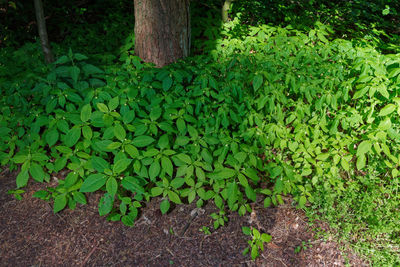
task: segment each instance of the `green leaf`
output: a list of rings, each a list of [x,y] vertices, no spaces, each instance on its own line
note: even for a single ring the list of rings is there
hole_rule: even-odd
[[[105,160],[104,159],[99,157],[93,156],[91,160],[93,168],[97,171],[100,172],[104,172],[105,169],[109,169],[110,167],[109,163]]]
[[[162,157],[161,160],[161,164],[162,168],[165,172],[167,174],[170,176],[172,176],[173,172],[173,166],[171,160],[167,157]]]
[[[103,197],[100,199],[99,204],[98,210],[100,216],[103,216],[111,212],[111,211],[113,207],[114,200],[114,196],[108,193],[105,193]]]
[[[119,174],[125,170],[130,164],[133,161],[130,159],[123,158],[121,159],[120,159],[114,164],[113,169],[113,173],[115,174]]]
[[[358,170],[360,170],[364,168],[366,164],[366,158],[365,154],[360,154],[357,159],[356,165]]]
[[[159,175],[161,167],[160,168],[160,163],[158,161],[154,161],[150,166],[149,171],[149,177],[151,181],[154,181],[157,176]]]
[[[191,157],[185,154],[181,153],[181,154],[176,155],[177,158],[183,162],[187,164],[191,164],[192,162]]]
[[[175,178],[171,181],[170,185],[174,188],[177,189],[181,187],[185,182],[185,179],[181,178]]]
[[[59,134],[57,130],[55,129],[52,130],[48,132],[47,131],[46,137],[46,141],[50,148],[52,146],[57,142],[59,138]]]
[[[136,193],[143,194],[145,191],[143,187],[139,185],[138,180],[139,179],[131,176],[126,176],[128,177],[124,177],[121,183],[124,188],[134,193]]]
[[[396,107],[394,104],[389,104],[387,105],[383,108],[381,110],[378,116],[385,116],[390,114],[395,111]]]
[[[69,70],[70,70],[70,74],[72,79],[73,79],[74,82],[77,82],[80,72],[80,71],[79,67],[75,66],[71,66]]]
[[[176,122],[177,128],[180,134],[184,135],[186,131],[186,126],[185,122],[182,118],[178,118]]]
[[[75,145],[79,139],[81,135],[81,129],[78,127],[74,127],[68,131],[65,137],[65,144],[67,147],[71,147]]]
[[[39,164],[35,163],[31,163],[31,165],[29,169],[29,173],[30,173],[33,179],[39,182],[43,182],[45,174],[42,167]]]
[[[91,139],[93,135],[93,133],[91,127],[87,125],[86,125],[82,127],[82,134],[85,139],[90,140],[91,140]]]
[[[168,191],[168,196],[171,201],[177,204],[181,204],[182,203],[178,195],[177,193],[176,195],[176,193],[172,191]]]
[[[113,98],[109,101],[108,107],[110,111],[112,111],[116,109],[119,105],[119,97],[117,96]]]
[[[155,141],[155,139],[149,136],[141,135],[143,136],[139,136],[133,139],[132,144],[137,147],[145,147],[149,145]]]
[[[257,196],[253,189],[249,186],[248,186],[246,187],[245,188],[245,193],[248,199],[249,199],[254,202],[256,201],[256,198]]]
[[[251,235],[251,229],[248,227],[244,226],[243,228],[242,226],[242,230],[245,235]]]
[[[173,82],[172,78],[170,76],[166,76],[162,81],[162,87],[164,91],[168,91],[171,87]]]
[[[116,124],[114,127],[114,133],[116,138],[121,141],[121,142],[125,140],[126,136],[126,132],[124,128],[119,124]]]
[[[27,170],[23,170],[25,171],[22,171],[18,174],[16,178],[16,182],[17,188],[20,188],[26,186],[29,179],[29,175]]]
[[[151,190],[151,195],[154,197],[161,195],[163,193],[164,189],[159,187],[153,187]]]
[[[170,207],[170,204],[168,200],[167,199],[163,200],[160,204],[160,211],[163,213],[161,214],[166,214],[168,211]]]
[[[62,195],[58,195],[54,200],[53,212],[56,213],[62,210],[66,207],[67,203],[67,199],[65,194],[60,194]]]
[[[74,200],[78,203],[79,203],[83,205],[87,204],[86,198],[84,194],[80,192],[74,192],[72,193]]]
[[[100,111],[104,113],[108,113],[109,111],[107,106],[103,103],[97,103],[97,107]]]
[[[110,177],[107,181],[106,185],[106,189],[108,193],[112,196],[114,196],[117,192],[118,188],[118,184],[115,178],[114,177]]]
[[[97,173],[98,174],[92,174],[87,177],[84,181],[80,189],[80,192],[93,192],[101,188],[105,184],[107,180],[107,176],[106,175]]]
[[[65,181],[64,186],[66,188],[68,188],[72,186],[77,182],[78,178],[78,173],[74,172],[70,172],[66,177],[64,181]]]
[[[259,74],[257,75],[253,78],[253,87],[255,93],[261,86],[263,82],[263,76]]]
[[[234,155],[235,159],[239,161],[241,163],[242,163],[246,160],[247,156],[247,153],[243,152],[239,152]]]
[[[301,197],[300,195],[299,202],[299,206],[302,208],[304,208],[307,201],[306,197],[303,195]]]
[[[382,121],[381,121],[378,127],[380,130],[385,131],[391,128],[392,123],[391,122],[390,118],[388,117],[387,117]]]
[[[81,110],[81,116],[80,114],[82,122],[86,122],[90,119],[92,112],[90,104],[87,104],[83,106]]]
[[[158,107],[153,107],[151,111],[149,116],[152,121],[156,121],[162,114],[162,110],[161,108],[157,106]]]
[[[371,141],[365,140],[366,141],[362,141],[359,145],[357,149],[357,151],[356,155],[359,156],[362,154],[364,154],[368,153],[371,149],[372,146]]]
[[[139,152],[136,147],[133,146],[129,144],[125,146],[125,151],[129,154],[132,159],[134,159],[140,156]]]
[[[267,243],[271,241],[272,237],[271,235],[264,233],[261,235],[261,239],[263,243],[264,242]]]
[[[212,179],[219,180],[230,178],[236,175],[237,172],[233,169],[225,168],[223,170],[207,174],[207,178],[208,177]]]
[[[251,256],[252,260],[254,260],[259,256],[258,247],[255,245],[254,244],[251,248]]]

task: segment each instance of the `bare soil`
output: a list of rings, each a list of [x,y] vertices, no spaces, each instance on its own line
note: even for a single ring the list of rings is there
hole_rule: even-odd
[[[229,223],[207,235],[198,230],[203,226],[209,226],[211,230],[213,221],[209,215],[217,210],[212,204],[208,204],[193,218],[194,205],[179,205],[166,215],[161,215],[159,208],[160,199],[154,199],[143,208],[141,215],[132,228],[124,226],[119,222],[109,222],[98,214],[96,201],[102,196],[98,193],[88,195],[88,205],[78,207],[74,210],[67,209],[57,214],[53,213],[49,203],[32,197],[33,193],[46,187],[46,185],[34,183],[28,185],[20,202],[6,192],[15,188],[15,174],[3,173],[0,177],[0,266],[297,266],[343,266],[347,263],[352,266],[367,266],[364,262],[349,252],[343,253],[336,242],[316,239],[315,233],[309,225],[303,212],[292,206],[290,197],[285,199],[285,204],[277,207],[263,208],[262,203],[254,205],[254,213],[241,217],[236,213],[228,214]],[[251,261],[249,255],[243,256],[241,252],[246,248],[248,237],[241,232],[241,226],[251,226],[272,235],[272,241],[266,245],[265,249],[256,261]],[[295,248],[301,245],[303,241],[308,247],[295,254]]]

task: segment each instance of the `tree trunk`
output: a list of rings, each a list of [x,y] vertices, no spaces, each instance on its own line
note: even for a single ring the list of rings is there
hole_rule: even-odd
[[[47,31],[46,26],[43,7],[42,0],[34,0],[35,11],[38,29],[39,34],[42,48],[46,63],[51,63],[55,60],[54,59],[50,46],[48,39]]]
[[[190,36],[191,38],[190,25],[189,0],[134,0],[135,18],[135,53],[146,62],[154,62],[157,67],[161,67],[189,55],[190,49]]]
[[[224,23],[227,22],[229,17],[228,18],[228,13],[231,7],[231,5],[234,0],[225,0],[222,8],[222,19]]]

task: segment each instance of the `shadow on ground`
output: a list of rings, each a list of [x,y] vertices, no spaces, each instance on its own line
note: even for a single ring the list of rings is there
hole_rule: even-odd
[[[262,203],[254,205],[254,213],[241,217],[236,213],[229,214],[229,223],[208,235],[198,231],[203,226],[212,226],[212,220],[209,215],[216,210],[210,203],[204,207],[204,213],[193,217],[194,205],[183,205],[176,207],[170,214],[162,216],[159,210],[159,199],[154,199],[147,205],[133,228],[129,228],[119,223],[113,223],[98,215],[96,204],[101,194],[90,194],[88,205],[78,207],[75,211],[67,210],[55,215],[50,204],[32,197],[33,192],[45,188],[43,184],[30,183],[23,199],[19,202],[5,192],[14,188],[15,176],[5,172],[0,178],[0,266],[157,266],[325,266],[344,265],[345,261],[336,243],[315,239],[303,213],[288,204],[266,209],[262,207]],[[241,233],[241,226],[253,226],[273,236],[272,242],[267,245],[260,258],[255,262],[250,261],[248,255],[244,257],[241,253],[247,244],[247,237]],[[311,248],[295,253],[295,248],[302,244],[305,241]],[[355,266],[362,266],[362,262],[357,258],[350,255],[350,263]],[[287,197],[286,202],[290,203],[291,199]]]

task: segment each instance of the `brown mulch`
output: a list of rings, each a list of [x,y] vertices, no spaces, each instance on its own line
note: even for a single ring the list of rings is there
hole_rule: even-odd
[[[73,211],[67,209],[57,214],[52,213],[52,208],[47,202],[31,197],[35,191],[45,188],[44,184],[30,183],[22,201],[15,200],[7,191],[15,188],[15,176],[9,173],[0,175],[0,266],[297,266],[344,266],[346,262],[344,254],[335,242],[316,239],[303,212],[290,205],[291,199],[286,199],[287,204],[265,209],[261,204],[254,207],[254,212],[241,217],[236,213],[229,214],[229,223],[207,235],[198,230],[203,226],[208,226],[212,229],[212,220],[209,215],[217,210],[210,203],[203,208],[205,214],[199,214],[191,220],[195,208],[194,204],[178,206],[166,215],[161,215],[159,208],[159,199],[154,199],[143,208],[141,215],[132,228],[127,227],[118,222],[108,222],[105,218],[98,215],[96,204],[100,194],[91,194],[87,205],[78,207]],[[241,253],[246,246],[248,238],[241,231],[241,226],[252,226],[272,235],[272,241],[266,245],[265,250],[255,262],[251,261],[249,255],[245,256]],[[366,266],[357,256],[347,253],[348,263],[353,266]],[[294,250],[305,241],[308,248],[298,253]]]

